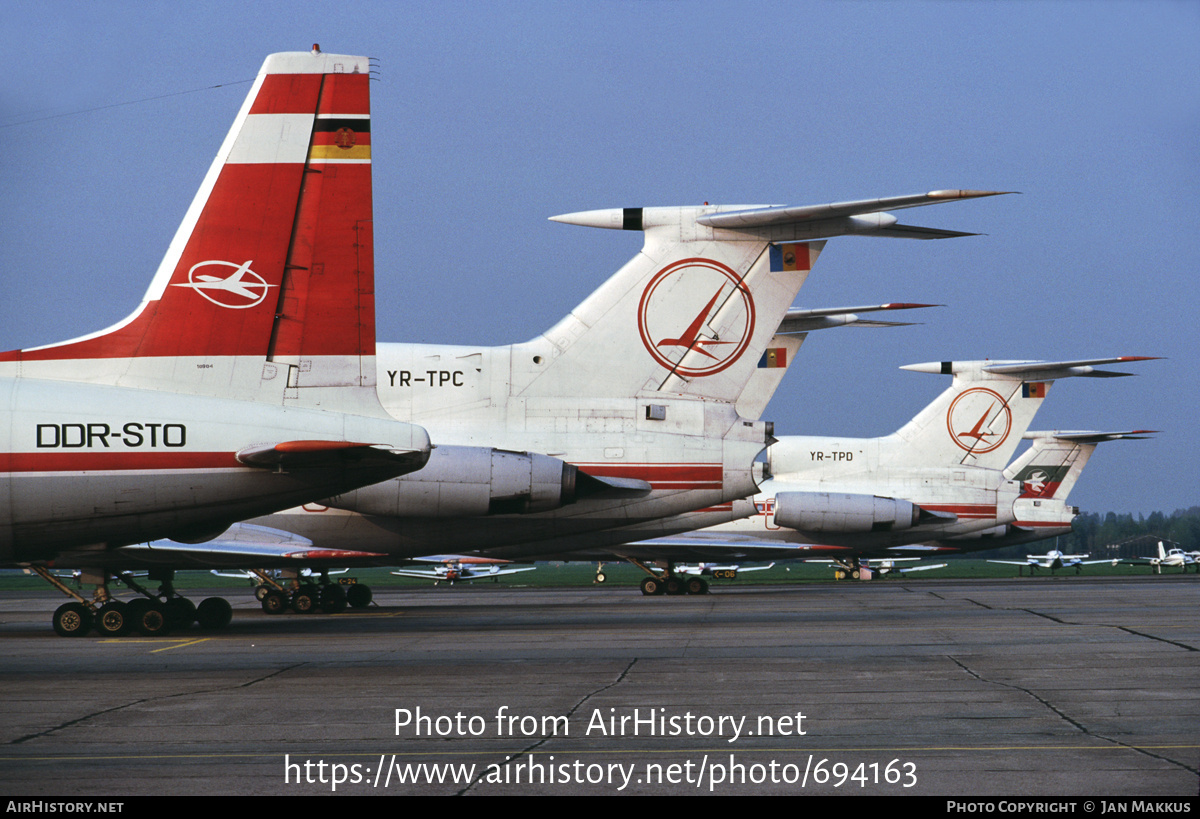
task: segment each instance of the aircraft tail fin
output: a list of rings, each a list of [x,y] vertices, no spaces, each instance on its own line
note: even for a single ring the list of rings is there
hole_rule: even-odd
[[[1005,479],[1019,481],[1022,485],[1020,499],[1044,500],[1052,498],[1062,501],[1068,496],[1098,444],[1102,442],[1123,439],[1144,439],[1154,430],[1132,430],[1121,432],[1063,431],[1043,432],[1025,432],[1024,437],[1033,441],[1032,446],[1004,470]]]
[[[643,231],[646,240],[640,253],[564,319],[539,338],[513,349],[513,392],[534,399],[578,395],[581,384],[613,396],[637,395],[654,403],[677,395],[736,402],[751,379],[828,238],[845,235],[886,235],[897,219],[881,211],[994,195],[983,191],[937,191],[927,194],[799,207],[753,206],[716,206],[607,209],[554,216],[553,221],[583,226]]]
[[[1129,375],[1096,369],[1101,364],[1147,360],[1143,357],[1119,357],[1115,358],[1054,362],[1032,361],[990,361],[935,362],[903,366],[906,370],[954,375],[953,384],[899,431],[882,440],[881,452],[887,461],[940,466],[957,463],[1000,470],[1005,467],[1055,380],[1074,376],[1105,377]]]
[[[315,46],[313,51],[269,55],[138,308],[122,322],[98,333],[47,346],[0,354],[0,363],[12,360],[23,375],[383,414],[374,398],[375,350],[368,58],[321,53]]]

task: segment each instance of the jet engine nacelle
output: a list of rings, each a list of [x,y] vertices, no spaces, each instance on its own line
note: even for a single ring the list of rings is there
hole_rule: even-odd
[[[474,517],[497,514],[521,514],[551,510],[575,502],[578,468],[554,457],[534,453],[509,451],[485,447],[435,446],[425,468],[404,476],[405,480],[392,480],[366,487],[323,501],[325,505],[369,515],[404,517]]]
[[[902,530],[917,524],[921,511],[920,507],[908,501],[869,495],[813,492],[782,492],[775,495],[774,520],[777,525],[806,532],[852,533]]]

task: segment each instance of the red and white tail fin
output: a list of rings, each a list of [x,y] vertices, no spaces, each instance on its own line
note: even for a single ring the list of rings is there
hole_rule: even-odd
[[[1045,397],[1053,381],[1073,376],[1112,377],[1129,374],[1096,369],[1096,365],[1144,360],[1142,356],[1058,362],[1028,361],[989,361],[934,362],[904,366],[906,370],[954,375],[953,384],[905,426],[881,441],[881,462],[909,465],[944,466],[960,464],[1001,470],[1005,468]]]
[[[375,354],[368,58],[313,52],[283,53],[268,57],[139,307],[127,319],[105,330],[58,344],[0,354],[0,366],[26,377],[80,381],[380,414],[374,396]]]
[[[1026,432],[1024,438],[1033,440],[1032,446],[1004,470],[1006,479],[1020,481],[1022,485],[1021,499],[1043,500],[1052,498],[1061,501],[1066,499],[1098,444],[1102,442],[1123,439],[1142,439],[1153,433],[1153,430],[1132,430],[1119,432],[1070,431]]]

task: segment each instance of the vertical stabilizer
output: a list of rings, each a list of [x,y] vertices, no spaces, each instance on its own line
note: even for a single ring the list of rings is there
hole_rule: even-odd
[[[1144,360],[1139,356],[1059,362],[1025,361],[979,361],[937,362],[904,366],[906,370],[954,375],[952,386],[900,430],[882,441],[882,458],[893,464],[940,466],[959,464],[1000,470],[1004,469],[1055,380],[1074,376],[1114,377],[1128,374],[1095,369],[1098,364]]]
[[[374,397],[374,323],[368,62],[366,57],[325,54],[315,50],[268,57],[138,308],[122,322],[98,333],[48,346],[0,354],[0,365],[22,376],[87,382],[380,414]]]

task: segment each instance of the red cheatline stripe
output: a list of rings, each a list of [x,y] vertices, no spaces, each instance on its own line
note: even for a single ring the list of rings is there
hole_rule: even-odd
[[[13,453],[0,455],[0,468],[5,468],[10,472],[50,472],[189,469],[214,468],[245,468],[231,452],[161,452],[81,452]]]

